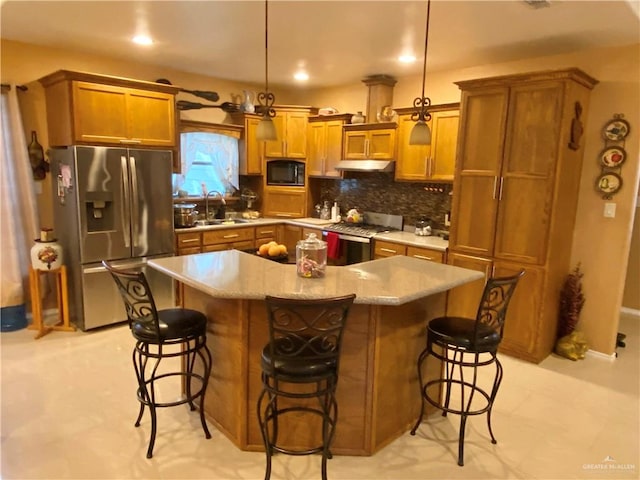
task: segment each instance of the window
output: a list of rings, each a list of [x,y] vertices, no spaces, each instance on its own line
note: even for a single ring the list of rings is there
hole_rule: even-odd
[[[183,132],[180,139],[181,147],[181,174],[173,174],[174,195],[183,190],[188,196],[203,196],[210,191],[217,191],[224,195],[239,189],[239,160],[238,139],[228,135],[206,132]]]

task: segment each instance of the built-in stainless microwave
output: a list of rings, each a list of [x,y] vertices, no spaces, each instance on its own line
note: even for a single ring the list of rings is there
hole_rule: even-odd
[[[267,175],[267,185],[292,186],[305,186],[305,163],[300,161],[284,159],[269,160],[266,165]]]

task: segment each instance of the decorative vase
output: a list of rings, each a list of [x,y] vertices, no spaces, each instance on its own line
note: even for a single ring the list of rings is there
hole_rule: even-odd
[[[255,107],[254,103],[255,95],[253,92],[247,90],[243,90],[244,98],[243,102],[241,105],[241,110],[246,113],[255,113]]]
[[[352,116],[351,121],[352,124],[358,124],[365,123],[365,117],[362,112],[363,111],[358,111],[357,113]]]
[[[54,239],[46,241],[36,239],[30,253],[32,268],[35,270],[39,270],[48,271],[55,270],[61,267],[63,263],[63,255],[62,246]]]

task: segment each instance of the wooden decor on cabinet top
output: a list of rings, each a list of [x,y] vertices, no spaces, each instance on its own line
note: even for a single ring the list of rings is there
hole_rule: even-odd
[[[180,88],[175,86],[96,74],[61,70],[44,77],[39,80],[45,89],[49,145],[54,146],[66,146],[78,144],[98,144],[173,148],[176,144],[176,127],[175,96]]]
[[[430,145],[409,145],[409,138],[415,122],[411,118],[414,108],[405,108],[397,109],[398,116],[398,151],[395,172],[395,180],[452,182],[454,175],[459,119],[459,103],[436,105],[427,108],[432,118],[428,123],[432,136]]]
[[[501,348],[505,353],[538,363],[552,351],[555,342],[559,294],[564,278],[571,271],[570,259],[584,147],[575,150],[569,147],[570,131],[577,104],[583,108],[583,119],[587,119],[590,91],[598,82],[577,68],[532,73],[458,82],[462,95],[458,150],[453,192],[449,263],[485,271],[489,275],[513,274],[523,268],[527,271],[512,299]],[[454,290],[449,294],[448,315],[474,316],[483,282],[476,282]]]

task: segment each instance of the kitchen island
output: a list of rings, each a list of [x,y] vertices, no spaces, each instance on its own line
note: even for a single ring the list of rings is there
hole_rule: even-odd
[[[356,299],[349,315],[344,336],[337,394],[339,417],[331,452],[350,455],[371,455],[408,430],[417,417],[421,405],[416,367],[417,357],[425,345],[425,327],[428,320],[444,313],[447,290],[483,277],[480,272],[399,256],[341,267],[327,267],[325,278],[311,279],[297,277],[295,265],[282,264],[235,250],[149,260],[150,266],[172,277],[181,284],[183,306],[205,312],[209,321],[208,343],[213,356],[213,366],[204,407],[208,418],[242,450],[263,450],[263,445],[256,414],[256,403],[262,387],[260,376],[260,353],[268,339],[267,313],[264,299],[266,295],[307,299],[323,298],[355,293]],[[319,436],[319,423],[313,417],[289,423],[284,417],[278,430],[284,444],[300,447],[316,443]],[[427,362],[425,376],[439,376],[441,365]]]

